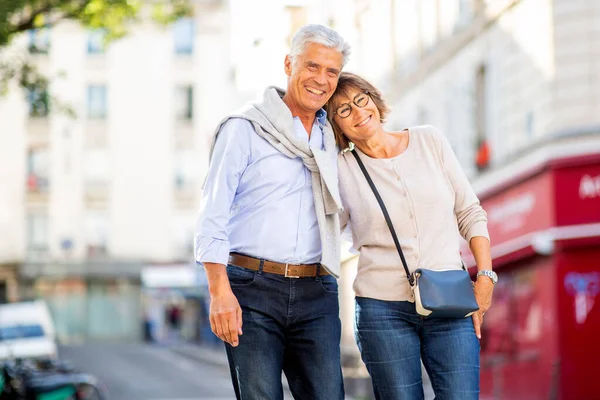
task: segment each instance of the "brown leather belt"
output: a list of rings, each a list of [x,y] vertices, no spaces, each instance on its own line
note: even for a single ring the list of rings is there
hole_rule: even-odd
[[[290,278],[315,277],[319,269],[319,276],[329,275],[326,269],[318,264],[297,264],[281,263],[265,260],[262,271],[280,275]],[[228,262],[232,265],[258,271],[260,266],[261,261],[260,259],[244,255],[234,253],[230,253]]]

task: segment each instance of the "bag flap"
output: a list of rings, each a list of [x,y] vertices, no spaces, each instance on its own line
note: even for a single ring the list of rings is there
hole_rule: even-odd
[[[473,285],[468,272],[464,270],[451,270],[439,271],[423,269],[417,269],[415,273],[423,307],[430,310],[458,309],[465,309],[478,310],[478,305],[474,296]]]

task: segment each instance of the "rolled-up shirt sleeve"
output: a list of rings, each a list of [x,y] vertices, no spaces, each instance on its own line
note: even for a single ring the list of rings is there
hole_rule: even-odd
[[[226,265],[228,261],[230,246],[228,226],[230,217],[230,209],[242,174],[249,163],[249,137],[246,133],[252,127],[249,121],[241,119],[231,119],[222,126],[214,147],[197,217],[194,241],[195,258],[197,263],[211,262]]]
[[[447,138],[436,128],[432,127],[435,131],[439,143],[441,148],[441,154],[446,174],[455,192],[455,204],[454,209],[457,220],[459,231],[462,237],[469,243],[472,237],[481,236],[490,239],[487,226],[487,215],[481,206],[479,200],[465,174]]]

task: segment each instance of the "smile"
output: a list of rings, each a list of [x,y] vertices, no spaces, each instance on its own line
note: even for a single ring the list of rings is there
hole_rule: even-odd
[[[366,124],[370,121],[371,117],[372,116],[369,116],[366,118],[358,124],[354,126],[356,127],[360,127]]]
[[[305,89],[311,93],[317,95],[321,96],[321,95],[325,94],[325,91],[320,90],[306,86],[305,85]]]

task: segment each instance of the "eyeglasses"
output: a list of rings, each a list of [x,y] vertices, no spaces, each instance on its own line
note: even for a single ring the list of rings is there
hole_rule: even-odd
[[[336,114],[341,118],[345,118],[351,115],[352,109],[351,103],[360,108],[365,107],[369,102],[370,97],[368,92],[362,92],[357,94],[351,102],[342,104],[335,110],[335,114]]]

